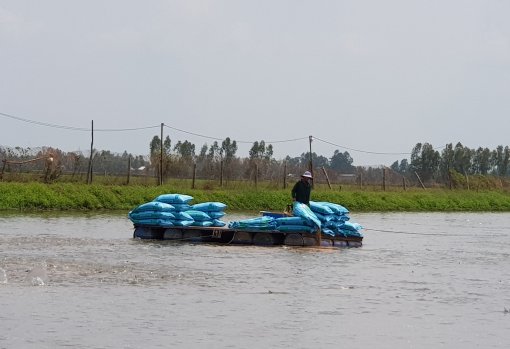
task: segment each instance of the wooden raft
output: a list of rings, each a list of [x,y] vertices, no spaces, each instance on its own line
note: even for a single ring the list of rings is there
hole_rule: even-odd
[[[302,232],[259,231],[241,230],[232,229],[225,227],[198,227],[194,226],[182,227],[172,227],[166,228],[146,226],[136,226],[132,237],[144,239],[166,240],[226,244],[249,245],[276,246],[274,245],[300,246],[315,246],[319,245],[317,234]],[[363,237],[349,236],[350,237],[336,236],[332,236],[325,234],[321,234],[319,241],[321,246],[348,247],[361,247]]]

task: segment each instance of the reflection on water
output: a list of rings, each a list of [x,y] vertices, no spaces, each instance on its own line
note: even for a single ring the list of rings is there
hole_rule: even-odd
[[[207,245],[132,239],[132,225],[123,212],[99,214],[0,214],[0,323],[0,348],[48,348],[65,347],[82,348],[157,347],[252,348],[336,348],[343,343],[350,348],[429,348],[433,347],[492,348],[508,348],[510,296],[510,214],[467,213],[453,214],[398,214],[350,214],[366,228],[363,248],[346,249]],[[231,214],[230,220],[246,219],[254,214]]]

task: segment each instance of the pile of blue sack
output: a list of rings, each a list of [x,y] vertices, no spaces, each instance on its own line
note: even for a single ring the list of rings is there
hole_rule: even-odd
[[[322,223],[322,232],[329,235],[336,236],[343,236],[345,237],[350,236],[363,237],[361,231],[363,227],[359,224],[350,221],[349,210],[343,206],[335,203],[325,202],[318,202],[310,201],[310,209]]]
[[[328,202],[317,202],[311,201],[309,206],[298,202],[294,202],[293,207],[293,216],[277,218],[265,216],[238,221],[230,222],[228,227],[232,229],[247,230],[270,230],[284,232],[301,232],[316,233],[320,229],[322,233],[334,236],[354,236],[361,237],[363,236],[361,232],[362,226],[357,223],[350,222],[349,211],[341,205]]]
[[[135,226],[149,226],[166,228],[176,226],[224,227],[226,223],[220,219],[225,215],[226,204],[219,202],[208,202],[191,204],[193,197],[185,194],[161,194],[152,201],[141,205],[129,212],[128,216]]]

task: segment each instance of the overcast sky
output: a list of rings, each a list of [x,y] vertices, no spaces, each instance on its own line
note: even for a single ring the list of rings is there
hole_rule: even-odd
[[[240,142],[237,156],[245,156],[254,141],[292,141],[273,144],[276,158],[299,155],[309,150],[308,136],[313,135],[312,151],[330,158],[335,150],[348,151],[357,165],[390,164],[410,155],[374,153],[410,153],[415,144],[428,142],[437,148],[459,142],[471,148],[510,145],[510,0],[402,0],[302,1],[298,0],[206,1],[47,0],[43,1],[0,0],[0,112],[31,121],[74,128],[90,128],[92,119],[96,129],[156,128],[133,131],[95,132],[94,148],[148,155],[151,138],[160,134],[160,123],[188,132],[165,128],[163,136],[169,135],[173,143],[186,140],[195,144],[197,154],[203,144],[228,137]],[[90,132],[45,126],[0,115],[0,145],[28,147],[51,146],[67,151],[90,149]]]

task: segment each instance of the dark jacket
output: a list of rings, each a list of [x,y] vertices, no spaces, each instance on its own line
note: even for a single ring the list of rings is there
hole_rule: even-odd
[[[292,198],[301,203],[305,204],[309,206],[311,190],[311,185],[308,181],[301,179],[294,185],[291,192]]]

